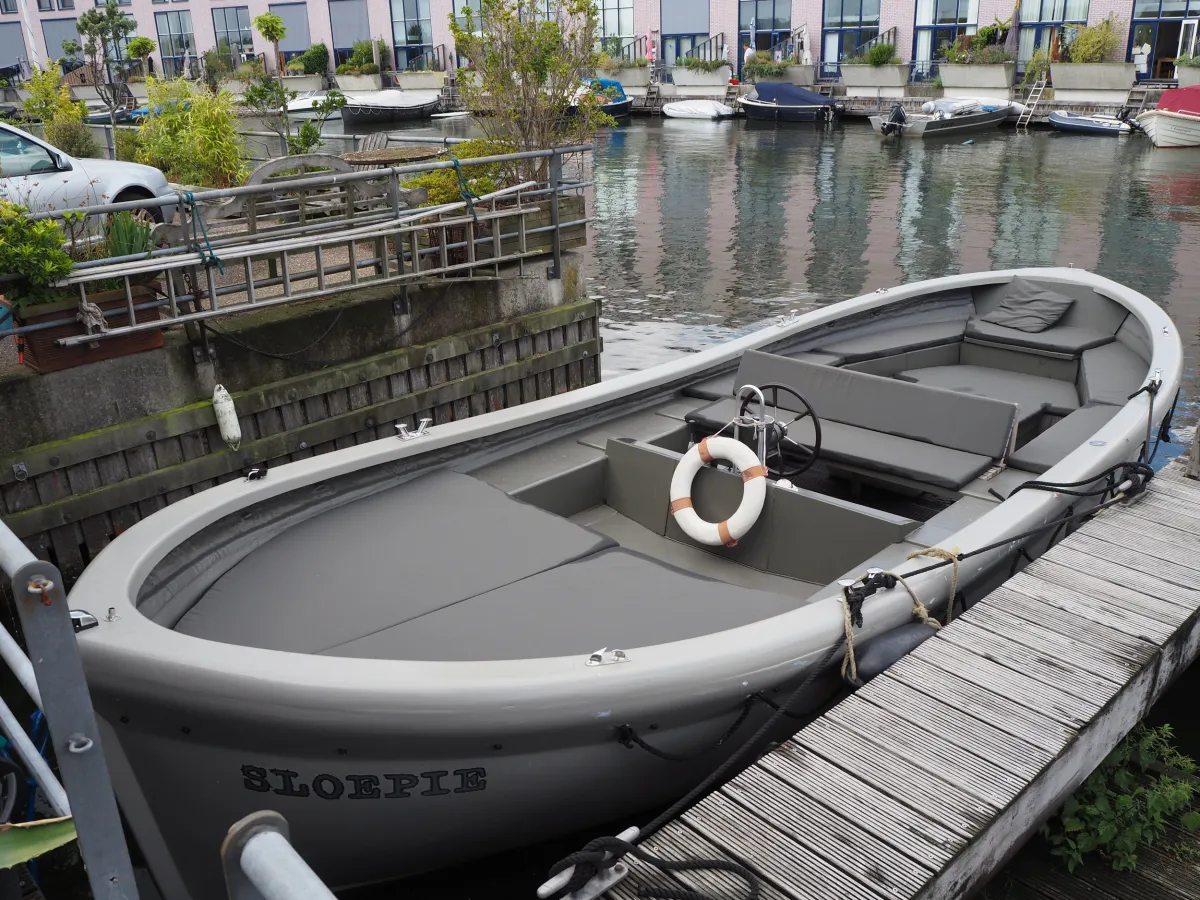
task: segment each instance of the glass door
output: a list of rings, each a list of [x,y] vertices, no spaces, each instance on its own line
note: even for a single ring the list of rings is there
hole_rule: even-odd
[[[828,78],[838,77],[840,71],[839,63],[840,57],[841,33],[835,31],[827,31],[824,36],[821,69],[821,77]]]
[[[1180,36],[1177,52],[1177,57],[1190,57],[1194,55],[1197,41],[1197,29],[1200,24],[1200,17],[1182,20]]]

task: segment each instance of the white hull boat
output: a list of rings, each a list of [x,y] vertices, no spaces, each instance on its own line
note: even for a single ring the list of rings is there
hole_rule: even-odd
[[[662,114],[668,118],[689,119],[703,119],[707,120],[731,117],[735,114],[735,109],[721,102],[710,100],[686,100],[665,104],[662,108]]]
[[[380,124],[428,117],[438,110],[441,102],[441,94],[436,91],[415,91],[392,89],[347,95],[347,101],[342,111],[343,122],[351,126],[367,124]]]
[[[414,440],[382,440],[272,468],[265,479],[227,483],[178,501],[122,533],[83,573],[69,601],[100,621],[77,636],[122,811],[166,900],[208,900],[224,890],[216,849],[232,821],[265,807],[284,814],[300,853],[331,886],[365,883],[432,869],[614,820],[679,797],[716,767],[771,711],[751,694],[784,699],[812,671],[828,666],[793,708],[814,711],[839,687],[836,648],[844,630],[842,578],[862,579],[870,567],[910,574],[932,562],[909,557],[930,544],[972,555],[957,567],[957,587],[971,603],[1010,575],[1019,547],[1036,557],[1063,530],[1053,523],[1098,501],[1017,487],[1029,481],[1084,482],[1132,462],[1173,405],[1181,370],[1180,334],[1156,302],[1104,278],[1076,269],[1029,269],[959,275],[900,286],[819,309],[649,370],[433,429]],[[913,622],[913,603],[903,589],[882,587],[865,600],[854,638],[861,664],[876,647],[883,666],[932,630]],[[952,570],[946,565],[911,577],[911,587],[934,614],[947,610]],[[1048,298],[1067,312],[1037,334],[1002,324]],[[634,735],[653,747],[694,760],[669,763],[637,746]],[[735,469],[704,465],[705,456],[731,459]],[[739,719],[744,723],[724,745],[713,745]],[[1158,372],[1158,394],[1139,390]]]
[[[1161,110],[1150,110],[1137,117],[1137,123],[1150,139],[1154,146],[1160,148],[1175,148],[1200,147],[1200,116]]]
[[[296,98],[288,102],[287,107],[289,117],[295,119],[314,119],[318,116],[314,107],[328,95],[324,90],[299,93]],[[334,111],[329,118],[341,118],[341,111]],[[346,95],[348,99],[353,95]]]

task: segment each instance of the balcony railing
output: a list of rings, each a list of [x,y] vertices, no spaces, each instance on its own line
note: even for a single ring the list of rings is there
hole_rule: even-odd
[[[850,57],[857,57],[865,55],[870,49],[881,44],[888,43],[895,47],[897,40],[897,28],[893,26],[872,39],[856,47],[852,54],[846,54]]]

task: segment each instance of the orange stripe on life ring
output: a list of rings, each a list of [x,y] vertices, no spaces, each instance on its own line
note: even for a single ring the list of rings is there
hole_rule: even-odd
[[[727,521],[722,521],[717,524],[718,533],[723,544],[728,547],[736,546],[737,542],[732,536]]]
[[[748,468],[740,474],[744,483],[760,477],[767,477],[768,471],[765,466],[759,465]]]
[[[692,508],[693,504],[690,497],[685,497],[671,502],[670,505],[669,510],[672,515],[683,509]]]
[[[709,451],[707,445],[707,438],[704,438],[697,446],[700,457],[705,464],[711,463],[714,458]]]

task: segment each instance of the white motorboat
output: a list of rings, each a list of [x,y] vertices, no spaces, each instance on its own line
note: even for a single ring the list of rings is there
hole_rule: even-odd
[[[367,883],[443,866],[611,821],[677,798],[717,767],[771,712],[755,695],[785,698],[814,674],[792,710],[812,712],[837,688],[846,591],[879,569],[901,573],[927,608],[944,616],[953,583],[971,603],[1009,577],[1019,550],[1036,557],[1063,532],[1062,516],[1083,513],[1101,498],[1019,488],[1033,480],[1109,487],[1138,477],[1141,448],[1173,406],[1183,362],[1179,331],[1157,302],[1080,268],[969,273],[897,286],[792,317],[711,349],[560,395],[431,428],[415,439],[380,440],[275,467],[265,479],[230,481],[178,501],[127,529],[87,566],[69,602],[97,620],[77,637],[121,809],[166,900],[208,900],[225,890],[217,849],[231,822],[266,806],[286,816],[298,852],[332,886]],[[853,637],[861,656],[933,634],[913,619],[913,599],[899,586],[875,585]],[[932,545],[971,556],[952,568],[913,554]],[[638,747],[635,739],[686,761],[667,762]]]
[[[309,91],[298,93],[296,98],[288,102],[287,109],[289,117],[297,119],[314,119],[317,115],[315,108],[327,95],[328,91]],[[341,111],[334,111],[329,118],[340,118]],[[352,95],[346,94],[348,101]]]
[[[704,119],[708,120],[729,117],[735,115],[735,110],[723,103],[713,100],[695,99],[674,102],[666,104],[662,107],[662,114],[668,118],[691,119]]]
[[[1145,112],[1138,116],[1137,123],[1151,140],[1155,147],[1166,148],[1200,147],[1200,86],[1190,86],[1164,91],[1155,109]]]
[[[369,124],[378,124],[422,118],[427,118],[436,112],[441,102],[441,95],[438,91],[386,89],[384,90],[347,95],[347,101],[342,111],[343,122],[350,126]]]

